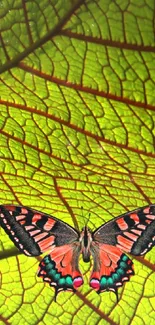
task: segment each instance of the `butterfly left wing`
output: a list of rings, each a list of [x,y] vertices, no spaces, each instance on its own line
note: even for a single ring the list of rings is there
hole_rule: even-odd
[[[83,284],[83,279],[80,271],[78,267],[78,263],[80,251],[80,246],[76,243],[72,243],[74,244],[70,244],[54,248],[51,253],[43,258],[39,265],[38,276],[43,278],[44,281],[49,283],[53,287],[55,288],[55,298],[60,291],[65,290],[70,291],[74,291]]]
[[[90,285],[98,290],[98,294],[102,291],[109,290],[117,292],[117,287],[122,286],[123,282],[129,281],[130,276],[134,274],[132,261],[122,252],[127,252],[133,255],[143,255],[151,249],[155,244],[155,205],[151,205],[127,213],[120,216],[98,228],[92,235],[94,241],[93,243],[92,254],[94,257],[94,266],[90,281]],[[106,260],[109,264],[109,268],[106,267]],[[95,256],[99,256],[97,261]]]
[[[39,266],[38,276],[42,277],[44,281],[48,282],[51,286],[55,287],[56,293],[62,290],[71,290],[73,291],[83,283],[83,279],[78,267],[78,260],[80,251],[78,242],[79,234],[74,228],[54,217],[49,215],[23,206],[1,205],[0,208],[0,224],[20,251],[28,256],[38,256],[46,251],[50,251],[50,254],[44,257]]]
[[[50,250],[55,246],[60,246],[76,241],[79,237],[79,233],[73,228],[67,224],[54,217],[44,213],[23,206],[5,205],[0,205],[0,224],[20,251],[26,255],[31,256],[38,256],[44,252]]]

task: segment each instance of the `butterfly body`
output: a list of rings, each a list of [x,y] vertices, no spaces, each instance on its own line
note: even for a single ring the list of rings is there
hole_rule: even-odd
[[[101,226],[93,232],[86,226],[79,232],[66,223],[56,218],[45,213],[21,206],[7,205],[0,205],[0,224],[20,251],[29,256],[38,256],[44,252],[48,251],[49,255],[45,256],[39,264],[38,276],[55,288],[55,297],[59,291],[67,290],[75,292],[83,283],[83,278],[79,268],[79,257],[82,253],[83,261],[89,263],[91,255],[94,261],[92,272],[90,278],[90,286],[99,293],[105,291],[114,291],[117,295],[117,288],[122,286],[124,282],[129,281],[130,276],[134,274],[133,263],[129,257],[123,253],[130,253],[134,255],[143,255],[155,245],[155,205],[152,205],[132,211],[113,219]]]

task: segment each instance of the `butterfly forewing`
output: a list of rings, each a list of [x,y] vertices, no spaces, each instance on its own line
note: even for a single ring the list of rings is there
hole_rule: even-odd
[[[93,236],[94,240],[96,240],[102,243],[113,245],[119,248],[125,252],[128,252],[134,255],[142,255],[149,251],[155,244],[155,205],[152,205],[137,209],[122,215],[108,222],[94,231]]]
[[[0,224],[8,234],[11,239],[20,251],[29,256],[35,256],[39,255],[45,251],[52,250],[54,246],[61,246],[78,240],[79,235],[77,231],[73,228],[67,224],[54,217],[44,213],[22,206],[18,206],[0,205]]]

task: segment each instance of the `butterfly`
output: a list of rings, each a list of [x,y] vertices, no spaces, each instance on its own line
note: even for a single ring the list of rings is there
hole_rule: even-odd
[[[83,278],[78,265],[80,253],[85,263],[90,262],[90,255],[93,259],[93,269],[90,278],[90,287],[96,290],[98,294],[105,291],[113,291],[116,295],[118,300],[117,289],[123,285],[123,283],[129,281],[130,277],[134,275],[133,262],[124,252],[134,255],[143,255],[149,251],[155,244],[155,205],[151,205],[125,213],[102,225],[93,232],[86,226],[80,232],[75,229],[66,223],[50,215],[23,206],[5,205],[0,205],[0,224],[20,251],[28,256],[37,256],[49,250],[49,254],[43,258],[39,265],[38,276],[40,277],[51,286],[55,288],[55,298],[60,291],[71,291],[75,292],[83,283]]]

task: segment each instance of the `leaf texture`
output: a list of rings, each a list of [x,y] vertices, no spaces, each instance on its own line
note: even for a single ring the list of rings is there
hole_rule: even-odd
[[[105,0],[67,0],[19,1],[1,1],[0,6],[1,33],[0,42],[0,71],[1,75],[0,90],[0,204],[9,203],[29,206],[54,215],[80,230],[89,219],[88,225],[93,230],[103,223],[124,212],[155,202],[154,196],[155,178],[155,75],[154,71],[155,61],[154,16],[155,5],[153,0]],[[84,287],[75,294],[66,292],[59,295],[55,304],[53,289],[36,277],[36,273],[40,259],[28,258],[18,253],[5,233],[1,229],[0,254],[1,285],[0,290],[0,325],[30,324],[85,325],[142,325],[146,324],[155,325],[155,262],[154,249],[143,258],[134,258],[135,276],[119,290],[119,304],[112,293],[104,293],[99,296],[88,287],[91,265],[79,262],[85,278]]]

